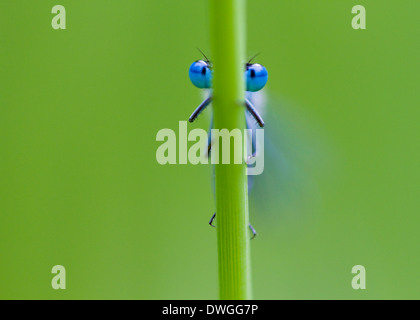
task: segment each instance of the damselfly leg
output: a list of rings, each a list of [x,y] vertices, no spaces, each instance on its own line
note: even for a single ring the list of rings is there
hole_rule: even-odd
[[[257,235],[257,233],[254,227],[250,224],[249,223],[249,227],[253,235],[252,234],[251,240],[253,240]],[[209,225],[213,227],[217,227],[214,225],[213,226],[213,222],[216,217],[216,213],[214,213],[209,222]]]

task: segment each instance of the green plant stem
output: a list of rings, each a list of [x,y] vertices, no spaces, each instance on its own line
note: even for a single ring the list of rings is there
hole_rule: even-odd
[[[248,227],[248,192],[246,170],[246,164],[233,164],[233,153],[242,150],[242,144],[230,143],[231,164],[217,164],[215,170],[218,249],[219,261],[219,277],[220,299],[251,299],[250,253]],[[245,126],[244,97],[245,88],[244,81],[245,19],[245,0],[210,0],[210,19],[212,52],[214,72],[213,93],[214,125],[216,129],[240,129],[243,134]]]

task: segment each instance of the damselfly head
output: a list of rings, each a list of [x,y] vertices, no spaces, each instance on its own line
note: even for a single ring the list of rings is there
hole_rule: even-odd
[[[210,61],[204,53],[199,49],[205,60],[198,60],[192,63],[189,69],[189,77],[191,81],[197,88],[204,89],[208,89],[212,87],[212,80],[213,76],[212,65]],[[252,61],[258,54],[252,57],[245,65],[245,71],[246,91],[253,92],[259,91],[266,85],[268,78],[268,73],[265,67],[260,64],[256,63],[252,63]]]

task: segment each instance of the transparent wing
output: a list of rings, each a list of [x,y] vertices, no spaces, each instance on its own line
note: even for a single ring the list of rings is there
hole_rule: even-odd
[[[265,93],[262,91],[246,95],[265,121],[264,134],[264,171],[261,175],[249,176],[249,187],[251,215],[268,214],[273,214],[297,218],[310,211],[315,206],[319,206],[321,198],[319,191],[321,181],[325,175],[325,171],[330,160],[325,141],[320,129],[308,119],[308,115],[301,111],[297,105],[280,98],[271,96],[267,99]],[[248,113],[247,118],[248,126],[253,129],[258,128],[257,124]]]

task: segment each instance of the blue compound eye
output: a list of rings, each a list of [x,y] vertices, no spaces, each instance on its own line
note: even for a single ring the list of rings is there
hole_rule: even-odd
[[[212,72],[210,68],[210,66],[208,62],[201,60],[199,60],[191,64],[189,71],[189,76],[191,81],[196,87],[204,89],[205,88],[211,88],[212,82]]]
[[[255,92],[260,90],[264,87],[267,82],[268,78],[268,73],[265,67],[259,64],[247,64],[246,67],[245,75],[246,79],[246,91],[248,91]]]

